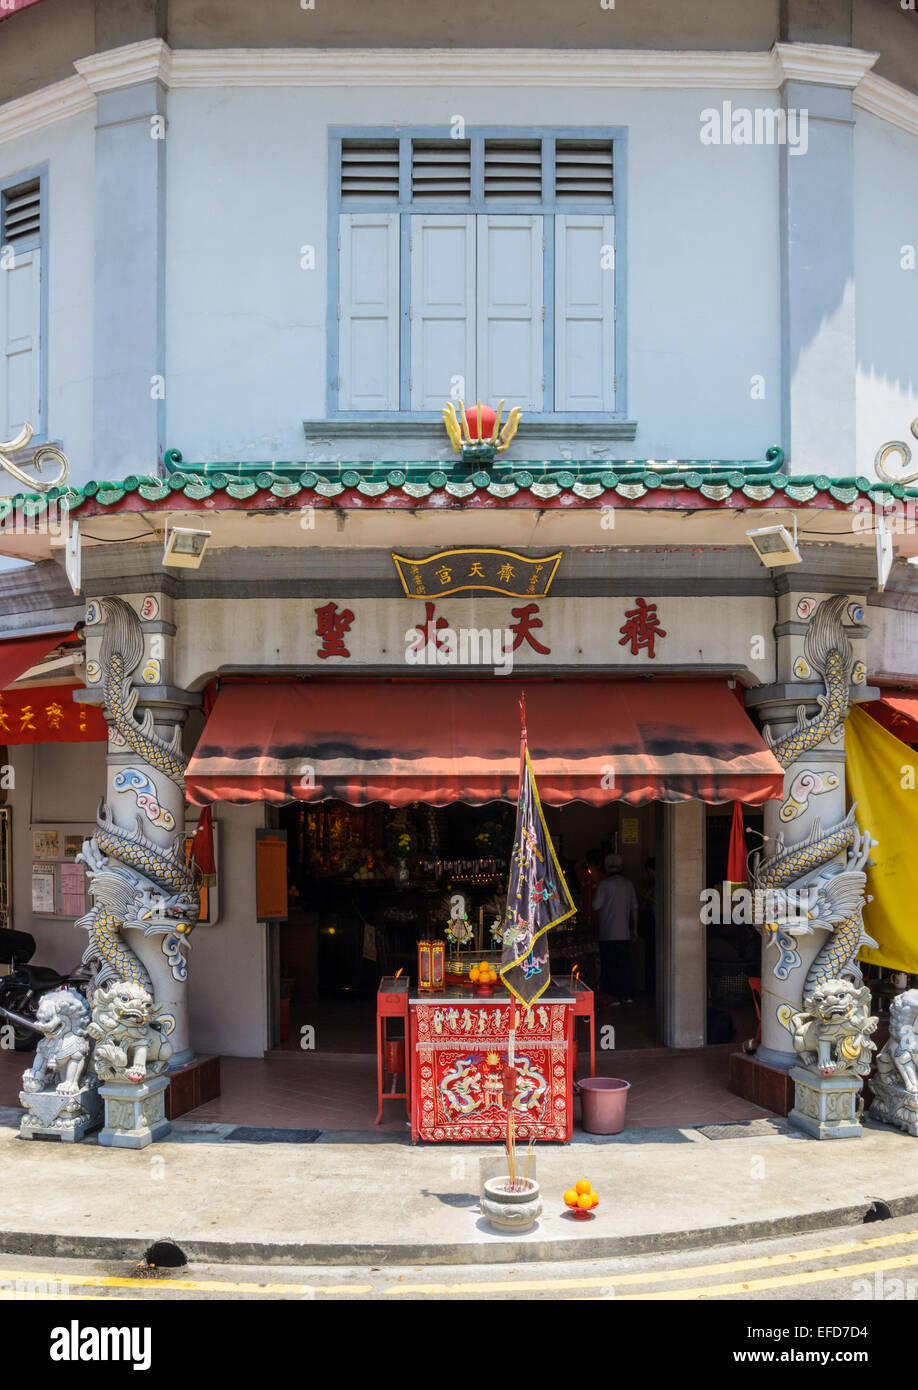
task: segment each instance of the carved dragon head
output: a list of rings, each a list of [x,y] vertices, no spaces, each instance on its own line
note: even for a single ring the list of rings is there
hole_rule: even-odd
[[[199,914],[199,900],[195,893],[183,890],[171,894],[155,889],[144,889],[137,892],[132,902],[128,906],[124,921],[125,927],[135,927],[143,930],[146,936],[157,934],[176,934],[187,939],[196,924]]]

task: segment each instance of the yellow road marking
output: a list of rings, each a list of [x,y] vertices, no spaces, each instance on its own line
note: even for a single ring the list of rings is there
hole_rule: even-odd
[[[97,1294],[82,1294],[72,1295],[61,1293],[28,1294],[11,1291],[0,1291],[0,1301],[15,1301],[26,1302],[49,1301],[113,1301],[110,1299],[106,1300],[105,1295]],[[121,1301],[140,1301],[134,1298],[125,1296]]]
[[[398,1284],[384,1290],[388,1296],[475,1293],[546,1292],[563,1289],[617,1287],[711,1277],[739,1270],[767,1269],[918,1243],[918,1230],[821,1247],[688,1267],[630,1273],[540,1280],[467,1281],[454,1283]],[[33,1270],[21,1271],[0,1269],[0,1280],[33,1284],[48,1280],[69,1286],[143,1291],[169,1289],[217,1293],[309,1295],[364,1294],[375,1292],[372,1284],[315,1285],[286,1282],[263,1283],[198,1279],[140,1278]],[[791,1276],[704,1286],[694,1289],[662,1290],[620,1296],[622,1300],[651,1299],[686,1299],[825,1281],[836,1277],[918,1265],[918,1253],[860,1264],[837,1266]],[[0,1300],[22,1297],[13,1291],[0,1290]],[[92,1298],[102,1295],[73,1295]]]
[[[348,1293],[368,1293],[374,1291],[371,1284],[349,1284],[322,1286],[290,1283],[265,1283],[176,1279],[138,1278],[81,1274],[53,1273],[49,1271],[22,1271],[0,1270],[0,1280],[34,1282],[49,1280],[74,1286],[147,1289],[170,1288],[216,1292],[259,1293],[329,1294]]]
[[[700,1299],[739,1293],[750,1292],[824,1282],[837,1277],[853,1277],[891,1269],[918,1267],[918,1254],[850,1265],[843,1265],[830,1269],[800,1273],[789,1278],[776,1277],[729,1284],[703,1286],[695,1289],[665,1290],[623,1295],[619,1301]]]
[[[900,1235],[890,1235],[808,1250],[781,1253],[698,1266],[628,1274],[552,1280],[527,1280],[496,1282],[471,1282],[451,1284],[422,1284],[394,1286],[386,1290],[387,1295],[491,1292],[506,1291],[511,1288],[523,1292],[532,1292],[556,1288],[583,1288],[654,1283],[693,1278],[702,1278],[742,1269],[760,1269],[835,1257],[896,1245],[914,1244],[918,1239],[918,1230]]]

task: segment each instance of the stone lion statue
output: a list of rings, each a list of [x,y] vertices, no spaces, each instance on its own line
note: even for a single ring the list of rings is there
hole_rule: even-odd
[[[45,994],[39,1001],[33,1026],[44,1035],[39,1043],[32,1066],[23,1073],[22,1086],[24,1092],[34,1094],[54,1087],[59,1095],[75,1095],[79,1090],[91,1044],[86,1035],[90,1017],[90,1007],[85,998],[74,988],[62,988]]]
[[[871,1118],[895,1125],[918,1136],[918,990],[909,990],[897,996],[891,1003],[889,1038],[877,1057],[877,1071],[870,1084],[874,1099],[869,1112]]]
[[[878,1025],[878,1020],[870,1015],[870,989],[846,979],[830,979],[816,986],[810,996],[804,1000],[803,1011],[790,1013],[790,1025],[795,1049],[802,1065],[816,1069],[822,1076],[867,1076],[875,1046],[870,1037]]]
[[[92,1019],[88,1026],[89,1036],[95,1040],[94,1069],[103,1081],[120,1080],[141,1083],[149,1077],[162,1074],[167,1068],[172,1049],[166,1035],[174,1028],[174,1019],[161,1013],[148,990],[138,983],[116,979],[97,988],[93,997]]]

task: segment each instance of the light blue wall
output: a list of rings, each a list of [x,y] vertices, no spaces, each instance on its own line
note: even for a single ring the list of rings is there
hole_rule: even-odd
[[[460,113],[470,125],[620,126],[628,129],[626,254],[628,415],[639,424],[636,440],[612,450],[633,457],[760,457],[769,442],[788,442],[781,409],[780,153],[776,147],[702,145],[701,112],[730,98],[735,106],[776,105],[776,93],[495,90],[282,89],[172,90],[165,146],[143,133],[144,170],[130,153],[131,122],[99,137],[93,112],[0,145],[0,177],[41,165],[48,167],[49,435],[64,442],[77,480],[155,469],[158,443],[180,447],[187,458],[303,458],[302,419],[323,419],[326,399],[327,129],[330,125],[440,124]],[[857,445],[823,450],[823,471],[870,473],[876,448],[889,439],[906,438],[918,408],[918,272],[900,269],[901,246],[918,245],[918,139],[855,109],[853,174],[854,252],[827,225],[809,248],[822,258],[822,300],[830,313],[833,288],[849,285],[848,264],[856,267]],[[799,376],[799,363],[828,339],[815,296],[787,359],[802,420],[815,438],[826,427],[851,437],[850,418],[837,410],[846,387],[830,350],[813,376]],[[812,125],[807,156],[785,159],[813,216],[820,209]],[[99,186],[101,208],[124,229],[139,228],[139,241],[94,240],[94,187]],[[93,455],[93,312],[105,331],[106,378],[96,383],[97,450]],[[820,176],[843,175],[849,126],[838,125]],[[151,405],[148,386],[165,335],[166,403]],[[113,373],[126,352],[135,352],[134,406]],[[157,260],[165,241],[166,302],[156,307]],[[94,258],[108,267],[93,310]],[[107,171],[97,168],[96,139],[114,151]],[[116,433],[134,413],[134,452]],[[300,269],[302,246],[316,247],[317,269]],[[765,400],[752,399],[751,377],[764,377]],[[149,214],[137,218],[141,192]]]
[[[439,124],[447,136],[450,118],[460,113],[469,125],[557,124],[628,126],[628,414],[640,424],[636,441],[619,451],[640,456],[759,457],[779,436],[779,281],[777,233],[777,150],[773,147],[724,148],[701,145],[700,113],[727,93],[503,91],[399,91],[349,88],[209,91],[175,90],[170,93],[167,192],[166,440],[189,458],[263,459],[303,457],[302,419],[325,416],[326,352],[326,130],[329,125]],[[317,270],[300,269],[300,247],[316,246]],[[765,376],[765,400],[750,398],[751,376]],[[769,104],[769,94],[743,93],[735,102]]]
[[[891,440],[908,440],[913,452],[912,469],[918,468],[918,443],[908,428],[918,414],[918,269],[902,269],[902,247],[911,247],[918,265],[918,138],[866,113],[858,111],[855,144],[855,255],[857,283],[857,472],[872,474],[877,448]]]
[[[782,352],[783,386],[782,442],[792,473],[812,475],[831,474],[850,476],[855,472],[855,306],[853,196],[853,112],[850,91],[789,81],[782,89],[782,104],[806,129],[805,153],[789,144],[781,148],[779,236],[782,253]]]
[[[165,184],[166,140],[162,137],[167,94],[158,82],[150,82],[99,96],[95,151],[94,212],[96,229],[93,357],[94,371],[94,477],[99,478],[156,473],[161,449],[164,416]]]
[[[0,178],[41,165],[47,168],[48,202],[42,272],[47,274],[49,317],[48,340],[48,398],[46,416],[48,438],[61,441],[71,459],[73,476],[90,477],[92,469],[92,383],[93,221],[92,204],[94,117],[88,112],[30,135],[0,144]]]

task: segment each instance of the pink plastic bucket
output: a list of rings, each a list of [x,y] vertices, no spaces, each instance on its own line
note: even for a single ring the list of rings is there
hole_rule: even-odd
[[[582,1128],[589,1133],[607,1135],[619,1134],[624,1128],[627,1096],[632,1084],[620,1079],[599,1077],[581,1079],[576,1084],[581,1097],[581,1114]]]

